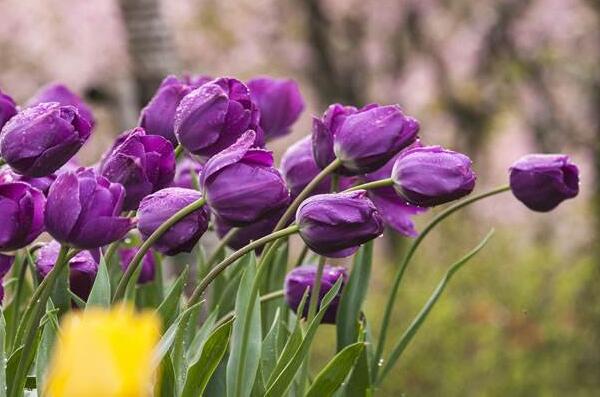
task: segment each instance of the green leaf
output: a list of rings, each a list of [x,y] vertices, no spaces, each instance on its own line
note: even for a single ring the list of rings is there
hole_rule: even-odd
[[[100,262],[97,274],[86,304],[86,309],[94,306],[103,307],[109,307],[111,302],[111,289],[109,272],[103,254],[100,259]]]
[[[278,350],[278,346],[280,326],[279,320],[280,316],[280,310],[278,309],[275,314],[272,324],[262,344],[262,348],[260,364],[263,383],[267,382],[271,373],[275,367],[277,362],[277,358],[279,354]]]
[[[352,371],[348,380],[344,384],[344,386],[337,391],[336,395],[347,397],[364,397],[370,395],[371,383],[371,377],[369,364],[373,361],[371,355],[370,347],[372,347],[370,333],[366,319],[362,319],[359,334],[359,341],[366,343],[366,348],[362,350]]]
[[[36,380],[37,385],[36,386],[38,390],[43,390],[46,372],[49,366],[53,345],[58,333],[58,319],[55,313],[53,304],[50,300],[47,304],[47,311],[46,316],[48,316],[48,320],[43,326],[43,328],[40,343],[38,347],[35,364]]]
[[[297,372],[308,353],[313,339],[325,313],[330,304],[341,288],[342,278],[340,277],[331,289],[327,293],[322,300],[319,311],[309,325],[306,333],[300,345],[292,357],[280,373],[274,371],[268,383],[265,396],[270,397],[283,396],[290,386]]]
[[[357,342],[346,347],[337,354],[325,367],[317,376],[308,391],[306,396],[310,397],[331,396],[342,384],[354,366],[359,356],[362,352],[365,346],[364,342]]]
[[[185,285],[187,279],[188,267],[186,266],[180,275],[173,284],[162,303],[158,306],[157,311],[163,322],[163,328],[166,328],[171,325],[172,321],[176,318],[178,307]]]
[[[200,305],[195,305],[189,310],[185,312],[189,313],[182,319],[177,328],[171,350],[171,362],[172,360],[174,374],[176,395],[180,395],[181,392],[185,383],[185,379],[188,368],[186,357],[186,332],[189,326],[195,327],[195,320],[200,309]]]
[[[57,278],[52,288],[52,291],[50,297],[56,306],[56,307],[60,309],[60,315],[64,314],[70,309],[71,305],[71,297],[69,293],[69,280],[70,264],[68,264],[57,277]]]
[[[232,328],[232,320],[222,325],[212,332],[204,344],[200,355],[197,361],[192,364],[187,372],[185,384],[183,388],[182,397],[188,397],[201,396],[208,383],[224,355],[227,349]]]
[[[340,351],[346,346],[350,345],[358,340],[358,325],[361,308],[367,292],[368,288],[371,270],[373,249],[373,242],[371,241],[362,246],[355,258],[351,274],[347,284],[342,291],[336,322],[337,338],[337,350]]]
[[[492,229],[476,247],[459,260],[452,265],[446,273],[422,309],[409,326],[393,349],[385,365],[376,381],[378,385],[393,367],[413,338],[431,311],[454,274],[459,270],[484,247],[495,231]]]
[[[287,270],[287,266],[289,254],[289,246],[287,242],[278,247],[273,259],[269,265],[267,272],[266,288],[261,293],[261,295],[278,290],[282,289]],[[273,323],[273,320],[277,311],[282,308],[285,303],[282,299],[277,299],[262,304],[261,308],[262,312],[263,328],[265,330],[269,329],[269,325]]]
[[[155,396],[166,397],[173,397],[175,392],[175,383],[173,366],[170,355],[166,355],[161,363],[160,375],[160,384],[158,393],[155,393]]]
[[[179,328],[187,323],[187,321],[194,310],[197,310],[199,306],[204,302],[202,301],[183,311],[166,331],[160,340],[155,350],[153,359],[156,366],[157,365],[162,362],[163,359],[167,354],[175,341]]]
[[[192,341],[188,350],[187,355],[188,365],[194,363],[198,360],[201,353],[203,345],[213,329],[214,325],[215,325],[218,313],[218,308],[216,308],[207,318],[197,332]]]
[[[227,365],[227,395],[233,397],[242,397],[250,395],[257,373],[260,357],[262,338],[259,296],[251,297],[256,274],[256,259],[253,251],[244,256],[243,265],[244,271],[236,299],[235,310],[236,316],[233,323],[233,330],[231,340],[230,356]],[[245,318],[249,316],[250,321],[245,325]]]
[[[5,348],[6,344],[6,323],[3,312],[0,306],[0,397],[6,397],[7,386],[6,377],[6,368],[7,360]]]

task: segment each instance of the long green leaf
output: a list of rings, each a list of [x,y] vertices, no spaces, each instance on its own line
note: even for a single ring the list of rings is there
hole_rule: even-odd
[[[192,364],[187,372],[186,380],[181,397],[195,397],[203,395],[205,388],[224,355],[227,349],[232,328],[232,322],[229,321],[216,329],[208,338],[204,344],[200,356],[196,362]]]
[[[306,334],[297,350],[291,359],[280,373],[273,373],[268,384],[265,396],[270,397],[277,397],[285,395],[304,359],[309,352],[309,348],[325,313],[331,302],[341,288],[342,278],[340,277],[334,285],[323,298],[319,311],[309,325]]]
[[[391,354],[382,370],[380,375],[376,381],[379,385],[387,374],[393,367],[413,338],[425,320],[445,289],[452,276],[484,247],[495,231],[492,229],[476,247],[459,260],[453,264],[446,273],[428,300],[419,313],[412,322],[392,350]]]
[[[277,358],[279,354],[278,350],[279,332],[281,327],[279,322],[280,314],[280,310],[276,310],[272,324],[262,344],[262,348],[260,364],[263,383],[266,383],[277,362]]]
[[[202,348],[208,337],[211,333],[216,322],[218,313],[218,307],[208,316],[200,328],[196,333],[192,341],[188,350],[187,355],[188,365],[194,363],[198,360],[200,355],[202,351]]]
[[[251,300],[251,293],[256,273],[256,261],[254,252],[250,252],[244,259],[244,271],[236,299],[235,309],[236,315],[233,325],[230,354],[227,366],[227,395],[231,397],[246,397],[250,395],[256,376],[259,364],[262,340],[260,309],[260,304],[258,296]],[[245,328],[245,319],[248,313],[250,317],[249,328]],[[241,357],[243,348],[245,348],[245,360]]]
[[[39,391],[44,390],[45,376],[49,365],[54,342],[58,333],[58,322],[52,301],[47,302],[47,311],[46,316],[48,316],[48,321],[46,321],[43,327],[40,343],[37,351],[35,364],[36,378],[36,386]],[[37,394],[41,395],[41,392]]]
[[[371,270],[373,250],[373,242],[371,241],[362,246],[355,258],[351,274],[347,284],[344,288],[341,297],[336,321],[337,339],[337,350],[340,351],[346,346],[357,341],[358,335],[358,323],[362,304],[366,295],[368,288]]]
[[[185,319],[180,322],[177,328],[171,351],[171,358],[174,374],[176,395],[179,395],[183,389],[188,368],[186,356],[186,331],[190,326],[195,327],[195,320],[200,310],[200,305],[195,305],[191,311],[190,309]]]
[[[331,396],[342,384],[354,366],[359,356],[362,352],[365,346],[364,342],[357,342],[346,347],[337,354],[324,368],[317,376],[308,391],[306,397],[312,397]]]
[[[160,340],[155,350],[153,359],[156,366],[163,361],[163,359],[167,354],[175,341],[178,331],[182,324],[186,324],[189,318],[193,311],[198,309],[198,307],[204,302],[202,301],[190,307],[180,314],[170,327],[169,327]]]
[[[188,267],[186,266],[180,275],[173,284],[162,303],[158,306],[157,311],[163,322],[163,328],[169,327],[175,317],[176,319],[178,307],[185,285],[187,279]]]
[[[110,277],[104,256],[102,255],[100,259],[100,262],[97,274],[86,304],[86,309],[93,306],[105,307],[109,307],[111,302],[111,292]]]

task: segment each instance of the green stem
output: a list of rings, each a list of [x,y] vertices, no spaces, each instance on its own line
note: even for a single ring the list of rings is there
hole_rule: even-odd
[[[113,297],[113,302],[117,301],[121,299],[130,280],[140,264],[144,256],[156,241],[173,226],[184,218],[205,205],[205,199],[202,197],[183,208],[178,211],[162,224],[146,239],[128,265],[126,270],[118,284],[117,288]]]
[[[295,233],[298,231],[298,226],[293,225],[284,229],[277,231],[252,242],[239,250],[235,252],[215,266],[210,271],[201,281],[193,292],[188,302],[188,307],[197,303],[208,286],[218,275],[237,260],[247,253],[267,243]]]
[[[40,321],[45,313],[47,301],[51,294],[53,285],[57,279],[69,262],[69,254],[68,256],[69,246],[62,244],[56,262],[53,268],[43,280],[32,296],[32,301],[34,305],[34,310],[33,315],[26,325],[25,338],[23,348],[9,395],[11,397],[17,397],[22,391],[29,366],[31,362],[30,357],[38,330]]]
[[[175,157],[177,160],[181,158],[182,154],[184,153],[184,149],[182,145],[180,144],[174,149]]]
[[[321,289],[322,279],[325,263],[325,256],[320,256],[317,268],[317,271],[313,287],[310,292],[310,298],[308,311],[307,318],[307,323],[310,323],[314,317],[317,311],[320,291]]]
[[[231,228],[223,237],[206,262],[205,266],[208,268],[214,263],[220,254],[225,248],[229,242],[237,233],[239,229],[237,228]]]
[[[12,304],[13,304],[14,312],[16,315],[14,321],[11,322],[8,334],[11,342],[11,350],[12,352],[15,341],[14,337],[16,336],[18,322],[16,320],[19,316],[21,303],[21,299],[23,287],[25,282],[26,272],[28,265],[27,260],[27,253],[25,253],[25,258],[20,258],[19,267],[17,270],[17,284],[15,293]]]
[[[444,210],[434,217],[413,242],[406,254],[396,274],[390,294],[386,305],[377,343],[377,348],[373,359],[372,368],[373,368],[372,379],[376,380],[380,365],[379,365],[384,349],[393,308],[402,279],[406,269],[416,250],[424,239],[432,230],[437,225],[446,218],[455,212],[473,203],[488,197],[511,190],[509,186],[502,186],[492,190],[476,195],[454,204]]]
[[[365,183],[355,186],[345,190],[344,192],[347,192],[359,190],[370,190],[385,187],[393,186],[393,180],[390,178],[386,178],[388,179],[384,179]]]
[[[260,304],[264,303],[280,298],[284,296],[284,290],[278,290],[265,294],[260,297]],[[215,324],[214,328],[218,328],[221,325],[229,321],[234,318],[235,311],[230,311],[220,319]]]

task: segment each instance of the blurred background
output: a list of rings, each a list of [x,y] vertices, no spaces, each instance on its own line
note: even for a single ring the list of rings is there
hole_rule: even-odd
[[[40,86],[59,80],[83,95],[94,108],[99,126],[79,157],[83,164],[93,164],[118,133],[135,125],[139,108],[146,103],[165,74],[198,73],[215,76],[232,75],[244,80],[259,74],[294,78],[299,82],[308,107],[292,133],[270,145],[278,158],[289,145],[310,132],[310,115],[319,114],[333,101],[360,106],[369,102],[399,103],[407,113],[420,120],[422,141],[466,152],[475,160],[480,190],[506,182],[509,164],[527,152],[569,152],[582,171],[581,195],[548,214],[533,214],[508,194],[480,203],[450,220],[425,243],[407,273],[398,301],[390,343],[400,335],[435,287],[448,265],[471,248],[492,225],[498,229],[493,241],[456,277],[381,392],[384,396],[600,396],[600,62],[600,0],[185,0],[171,1],[149,0],[0,0],[0,88],[23,104]],[[378,242],[366,314],[376,332],[390,281],[407,242],[398,237]],[[321,362],[333,354],[334,327],[322,327],[314,360]],[[431,211],[416,220],[421,227],[432,215]]]

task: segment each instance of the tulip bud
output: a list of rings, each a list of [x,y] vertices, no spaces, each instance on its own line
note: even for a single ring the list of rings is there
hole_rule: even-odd
[[[174,119],[177,107],[185,95],[191,91],[191,87],[187,83],[180,80],[174,76],[168,76],[163,81],[152,98],[146,106],[140,113],[139,126],[145,129],[148,134],[161,136],[169,140],[174,147],[178,144],[174,131]]]
[[[313,154],[311,137],[308,136],[289,147],[282,157],[280,169],[288,187],[289,187],[292,199],[298,196],[307,185],[319,174],[321,170],[316,163]],[[318,194],[330,192],[331,186],[331,177],[327,176],[310,194]]]
[[[306,265],[295,268],[286,275],[284,286],[284,295],[287,303],[293,311],[297,313],[298,308],[306,290],[309,290],[303,312],[301,315],[302,319],[307,317],[312,288],[314,287],[317,271],[317,266],[311,265]],[[347,273],[345,267],[336,267],[325,265],[323,271],[319,293],[318,306],[319,308],[324,297],[335,284],[340,277],[343,279],[342,285],[338,293],[333,299],[327,309],[323,318],[322,323],[333,324],[336,322],[336,317],[340,299],[342,294],[343,288],[347,281]]]
[[[560,154],[530,154],[519,159],[510,169],[510,187],[515,197],[533,211],[546,212],[552,210],[563,201],[577,196],[579,191],[579,171],[577,166],[571,162],[568,156]]]
[[[374,204],[366,196],[366,191],[360,190],[346,193],[326,194],[313,196],[302,202],[296,213],[296,223],[299,228],[299,233],[306,245],[315,252],[321,255],[329,257],[346,257],[356,251],[356,247],[382,234],[384,228],[383,221]]]
[[[53,83],[41,88],[28,102],[26,106],[31,107],[47,102],[56,102],[63,106],[72,106],[77,108],[80,117],[86,120],[93,129],[95,121],[92,111],[79,96],[70,90],[65,85]]]
[[[444,149],[438,146],[430,146],[428,147],[420,147],[409,150],[404,153],[396,160],[392,172],[392,177],[396,191],[412,204],[424,207],[430,207],[458,199],[471,193],[475,185],[476,176],[471,167],[472,163],[468,157],[460,153]]]
[[[82,251],[75,255],[69,262],[69,285],[71,290],[84,301],[88,298],[95,280],[98,269],[100,254],[99,249],[95,249],[88,251]],[[60,243],[53,241],[43,246],[38,252],[34,263],[41,278],[45,278],[49,272],[53,269],[59,254],[60,248]]]
[[[248,131],[233,145],[211,158],[206,164],[201,177],[201,186],[210,207],[221,219],[233,226],[243,226],[257,221],[289,204],[289,192],[280,174],[273,166],[273,157],[272,153],[263,149],[252,148],[255,136],[254,131]]]
[[[16,104],[13,99],[9,96],[0,91],[0,130],[13,116],[17,114],[17,109]]]
[[[264,131],[265,139],[268,140],[286,135],[290,132],[290,128],[296,121],[304,109],[304,102],[297,84],[294,80],[288,79],[275,79],[268,77],[259,77],[253,79],[248,82],[248,86],[252,99],[257,105],[260,111],[260,125]]]
[[[354,175],[372,172],[380,168],[395,155],[415,141],[419,128],[419,123],[414,119],[403,114],[399,106],[377,106],[364,111],[353,114],[347,117],[333,138],[335,155],[342,163],[343,169],[339,172]]]
[[[138,212],[138,229],[145,240],[167,220],[177,212],[202,197],[199,191],[189,189],[170,187],[158,191],[144,198],[140,204]],[[187,216],[173,226],[157,240],[153,247],[163,254],[172,256],[182,252],[190,252],[207,229],[209,220],[209,213],[207,208],[204,206]]]
[[[203,168],[203,166],[198,162],[189,157],[185,157],[184,159],[177,164],[175,177],[174,177],[172,185],[174,187],[179,187],[189,189],[195,189],[198,187],[194,185],[194,178],[199,183],[200,174]]]
[[[36,239],[44,231],[44,208],[46,200],[43,194],[38,190],[23,182],[0,183],[0,223],[2,227],[0,235],[0,251],[12,251],[25,247]]]
[[[0,134],[0,151],[3,159],[16,171],[21,174],[34,177],[46,176],[56,171],[74,156],[89,137],[91,132],[90,123],[80,116],[76,108],[72,106],[61,106],[57,102],[40,104],[34,107],[28,108],[14,116],[3,128]]]
[[[4,296],[3,278],[7,275],[10,270],[14,261],[15,257],[13,256],[6,255],[2,254],[0,254],[0,303],[2,303]]]
[[[182,99],[177,109],[174,121],[175,133],[181,145],[190,152],[207,159],[233,144],[246,130],[251,129],[257,131],[257,138],[255,143],[258,147],[263,145],[263,134],[258,125],[259,117],[259,109],[251,99],[249,90],[242,82],[231,78],[220,78],[207,83],[192,91]]]
[[[161,136],[155,135],[147,135],[143,129],[138,127],[132,130],[127,131],[117,138],[115,143],[102,160],[99,172],[110,181],[122,184],[126,192],[123,210],[136,210],[143,197],[169,185],[173,180],[176,162],[173,147],[169,141]]]
[[[141,263],[141,271],[137,280],[138,284],[145,284],[154,281],[155,275],[156,262],[152,251],[148,251],[144,256]],[[129,264],[134,257],[138,251],[138,248],[124,248],[119,251],[120,261],[121,267],[124,273],[126,271]]]
[[[47,199],[45,224],[48,232],[57,240],[62,243],[68,243],[78,248],[87,249],[97,248],[123,238],[128,231],[133,227],[133,221],[128,218],[119,216],[125,195],[125,190],[121,184],[109,182],[105,177],[96,175],[92,169],[81,169],[76,172],[67,172],[60,174],[50,188]]]

